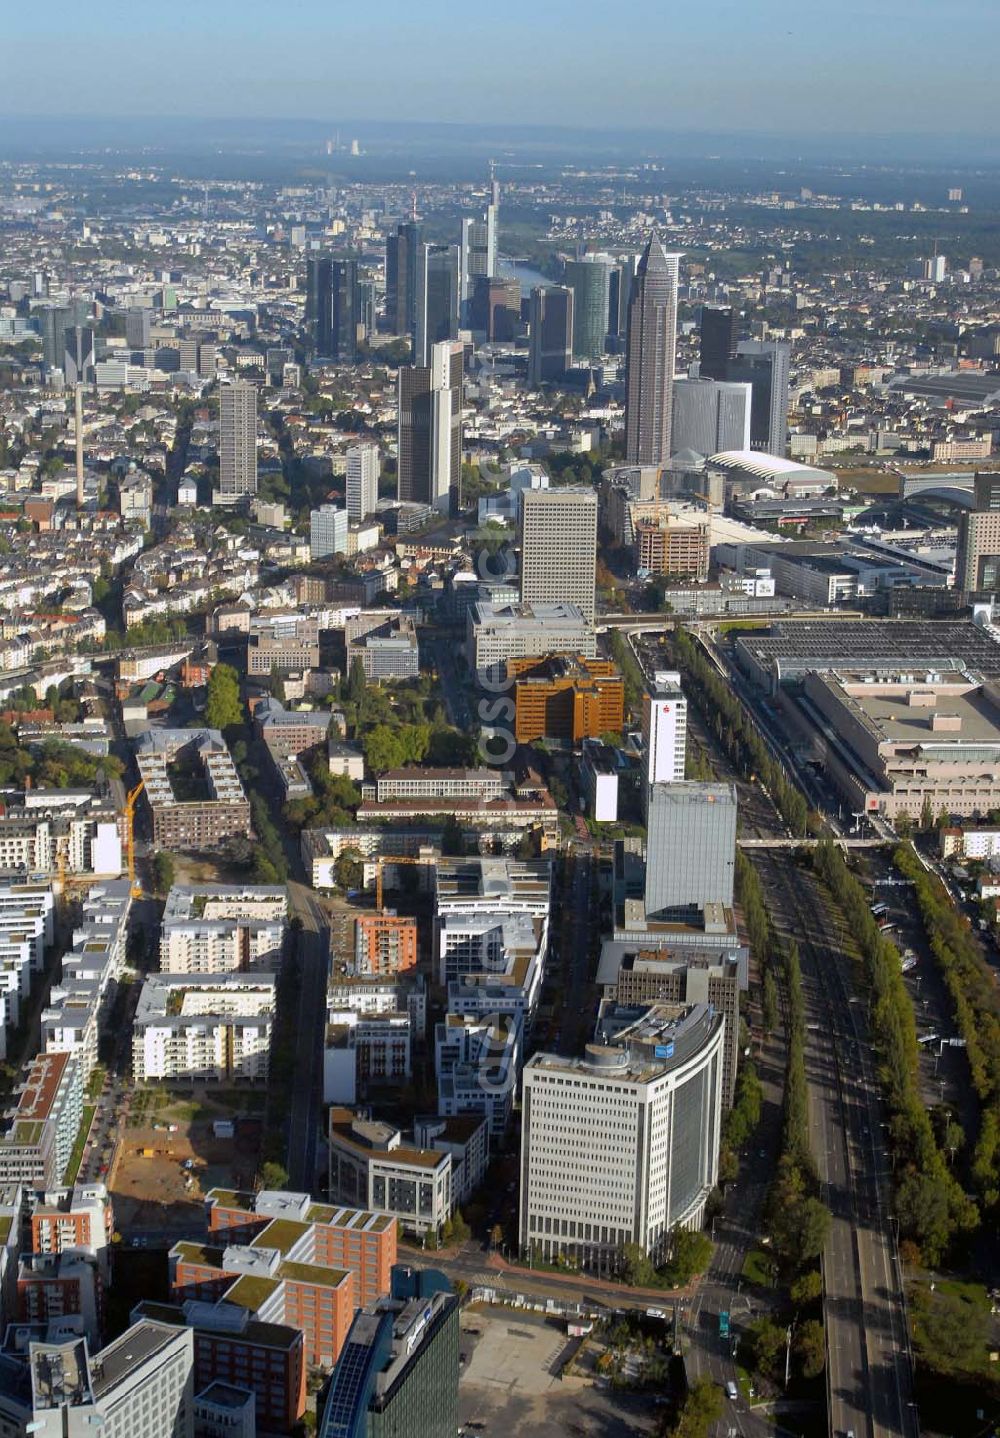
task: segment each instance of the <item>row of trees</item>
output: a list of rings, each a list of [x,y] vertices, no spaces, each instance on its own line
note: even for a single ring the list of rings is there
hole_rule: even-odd
[[[954,1021],[965,1043],[973,1088],[981,1104],[980,1124],[971,1166],[971,1179],[985,1207],[993,1208],[1000,1198],[1000,1011],[994,979],[965,918],[949,899],[940,881],[925,870],[911,846],[900,845],[893,856],[897,872],[911,881],[933,955],[951,999]]]
[[[826,838],[813,850],[816,872],[829,888],[860,951],[866,973],[872,1033],[879,1059],[879,1073],[890,1118],[889,1139],[894,1156],[895,1208],[902,1233],[929,1267],[940,1263],[956,1239],[978,1225],[978,1209],[953,1176],[940,1149],[919,1089],[919,1054],[913,1008],[903,980],[898,950],[880,931],[871,913],[866,892],[832,841]]]
[[[112,755],[96,756],[63,741],[48,741],[31,749],[21,746],[12,728],[0,721],[0,785],[20,787],[28,780],[37,788],[47,789],[84,788],[93,784],[99,770],[107,777],[119,777],[124,772],[122,762]]]
[[[791,1277],[809,1269],[820,1258],[829,1235],[830,1212],[817,1196],[817,1172],[808,1137],[808,1087],[805,1068],[805,1018],[800,959],[797,943],[791,939],[781,950],[785,995],[787,1059],[783,1113],[782,1146],[777,1172],[768,1195],[766,1220],[773,1248],[784,1271]]]
[[[807,833],[808,806],[801,792],[788,778],[782,765],[772,758],[762,737],[745,712],[735,692],[713,666],[694,639],[685,630],[675,632],[675,649],[678,663],[685,675],[684,690],[698,707],[704,724],[716,737],[721,748],[735,768],[747,779],[757,778],[766,788],[787,826],[798,837]]]

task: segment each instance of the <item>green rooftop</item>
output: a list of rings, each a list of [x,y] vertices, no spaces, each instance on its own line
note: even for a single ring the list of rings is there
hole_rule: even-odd
[[[345,1270],[338,1270],[320,1265],[291,1262],[281,1262],[279,1273],[281,1277],[292,1281],[335,1288],[340,1286],[349,1273]]]
[[[283,1219],[273,1219],[264,1230],[253,1238],[250,1246],[256,1248],[269,1248],[278,1250],[282,1255],[286,1254],[303,1235],[309,1231],[310,1225],[306,1223]]]
[[[177,1243],[172,1251],[181,1261],[215,1267],[222,1268],[223,1248],[199,1244],[188,1241],[182,1241]]]
[[[255,1313],[274,1292],[279,1285],[279,1279],[250,1275],[243,1275],[224,1295],[224,1301],[229,1302]]]

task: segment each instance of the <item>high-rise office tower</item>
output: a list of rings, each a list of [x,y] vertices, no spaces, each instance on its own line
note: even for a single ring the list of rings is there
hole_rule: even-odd
[[[220,479],[219,498],[222,503],[231,503],[248,494],[255,494],[257,490],[257,391],[255,386],[245,381],[236,381],[222,386],[220,393]]]
[[[318,1438],[394,1438],[398,1434],[423,1438],[452,1438],[457,1429],[459,1370],[459,1303],[444,1275],[437,1271],[408,1269],[398,1264],[392,1271],[390,1296],[357,1311],[333,1372],[319,1415]]]
[[[705,378],[724,380],[728,377],[728,364],[735,358],[737,342],[737,318],[733,307],[716,307],[703,305],[701,310],[700,333],[700,375]]]
[[[460,343],[443,342],[431,346],[430,364],[400,367],[398,383],[398,496],[400,500],[425,503],[442,513],[457,513],[461,506],[462,397],[464,350]]]
[[[335,259],[331,261],[330,280],[330,321],[329,348],[326,352],[333,360],[349,364],[355,363],[357,359],[358,322],[357,265],[353,259]]]
[[[466,306],[471,302],[477,278],[497,276],[497,257],[496,208],[491,202],[482,219],[466,217],[462,219],[460,239],[460,263],[461,305]]]
[[[647,918],[667,912],[678,914],[713,903],[731,906],[733,901],[737,808],[737,795],[733,784],[677,782],[651,784],[647,798],[647,845],[645,887],[645,907]]]
[[[676,1005],[631,1010],[614,1029],[610,1042],[589,1044],[581,1058],[538,1052],[523,1071],[519,1229],[521,1254],[552,1261],[564,1255],[608,1273],[619,1271],[623,1247],[634,1243],[657,1262],[665,1255],[675,1225],[698,1227],[718,1173],[726,1019],[712,1003],[698,1002],[679,1013]]]
[[[516,336],[520,323],[521,298],[519,281],[515,278],[479,276],[475,281],[468,316],[468,324],[472,330],[484,333],[491,342],[511,342]]]
[[[612,263],[607,255],[591,255],[579,260],[567,261],[565,267],[564,282],[574,293],[573,355],[576,359],[587,361],[606,353],[609,303],[609,280]]]
[[[521,494],[521,598],[523,604],[570,603],[578,606],[590,623],[594,620],[595,606],[598,502],[596,491],[588,486],[566,486],[554,489],[526,490]]]
[[[85,299],[77,298],[64,305],[48,305],[35,311],[41,333],[43,348],[43,361],[46,369],[62,368],[65,356],[66,330],[78,326],[89,326],[92,305]]]
[[[676,325],[679,255],[666,253],[658,236],[653,234],[640,261],[629,308],[626,381],[626,459],[629,464],[658,465],[665,464],[670,455],[673,389],[676,346]]]
[[[386,317],[391,330],[397,335],[408,335],[413,340],[416,330],[417,279],[420,244],[420,227],[415,221],[398,223],[396,233],[386,239]]]
[[[706,456],[729,450],[745,450],[750,448],[752,399],[752,386],[747,383],[734,383],[702,378],[680,378],[674,380],[671,449],[672,454],[690,451]]]
[[[687,701],[681,686],[679,673],[666,671],[654,674],[650,689],[643,699],[642,731],[645,754],[647,785],[684,781],[685,775],[687,720]]]
[[[377,501],[379,469],[379,447],[373,443],[362,443],[348,448],[346,455],[346,505],[349,521],[361,521],[374,511]]]
[[[133,350],[143,350],[150,347],[152,310],[142,307],[131,307],[126,311],[125,320],[125,336],[128,347]]]
[[[373,281],[359,281],[357,289],[358,301],[358,331],[360,339],[368,340],[375,331],[375,319],[376,289]]]
[[[316,355],[326,356],[330,354],[331,294],[331,270],[332,262],[329,256],[315,256],[309,258],[307,265],[307,284],[305,318]]]
[[[416,327],[414,355],[417,363],[425,366],[429,364],[431,348],[436,344],[456,339],[459,327],[460,307],[459,251],[457,246],[437,245],[423,245],[418,259]]]
[[[529,342],[528,383],[533,385],[560,380],[572,366],[574,322],[574,294],[571,288],[558,286],[535,287],[531,292],[529,310]]]
[[[95,349],[95,335],[93,327],[76,325],[66,329],[64,333],[64,352],[62,366],[66,385],[91,384],[95,381],[96,354]]]
[[[790,344],[786,341],[745,340],[738,343],[736,356],[727,366],[727,378],[731,381],[752,384],[750,447],[784,458],[787,445],[790,369]]]
[[[623,341],[627,333],[628,311],[634,281],[636,276],[639,259],[639,255],[631,255],[619,260],[609,272],[609,299],[608,332],[610,338]]]
[[[955,587],[964,593],[1000,590],[1000,473],[976,473],[974,484],[974,506],[972,510],[963,512],[959,520],[955,578]]]

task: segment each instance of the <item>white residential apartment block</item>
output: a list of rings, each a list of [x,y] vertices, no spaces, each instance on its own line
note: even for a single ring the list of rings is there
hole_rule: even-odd
[[[143,1319],[131,1326],[122,1336],[92,1356],[84,1337],[56,1343],[32,1342],[26,1356],[7,1361],[24,1367],[14,1382],[0,1384],[0,1433],[5,1438],[90,1438],[98,1430],[104,1438],[194,1438],[194,1329]]]
[[[635,1243],[656,1260],[663,1257],[672,1227],[699,1225],[707,1197],[716,1182],[722,1104],[724,1017],[708,1004],[662,1014],[651,1008],[649,1021],[619,1035],[612,1044],[589,1044],[582,1059],[536,1053],[523,1072],[520,1201],[520,1247],[523,1254],[536,1253],[547,1261],[565,1254],[602,1271],[616,1271],[624,1244]]]
[[[45,948],[54,940],[54,898],[50,886],[37,884],[5,883],[0,886],[0,1061],[7,1056],[7,1031],[19,1023],[34,978],[43,968]]]
[[[374,512],[378,498],[379,456],[378,446],[373,443],[362,443],[348,448],[346,455],[346,507],[349,521],[361,522]]]
[[[167,973],[208,975],[247,970],[277,970],[280,965],[287,924],[288,901],[286,888],[242,885],[188,886],[175,885],[168,896],[161,925],[160,946],[160,970]]]
[[[207,976],[163,973],[148,977],[139,998],[133,1029],[133,1075],[137,1082],[174,1079],[217,1081],[262,1080],[267,1078],[275,1000],[275,979],[273,974]]]
[[[90,789],[2,791],[3,812],[0,816],[0,874],[8,876],[54,877],[63,866],[67,874],[117,877],[122,871],[122,845],[115,802],[111,796],[97,796]]]
[[[364,1014],[346,1010],[335,1015],[327,1028],[324,1052],[323,1083],[323,1102],[352,1105],[373,1088],[405,1084],[411,1077],[413,1023],[407,1011],[390,1011],[374,1014]]]
[[[50,990],[49,1001],[41,1016],[41,1049],[45,1053],[66,1052],[76,1055],[85,1085],[97,1063],[99,1039],[112,1009],[125,962],[132,894],[128,879],[116,879],[93,885],[84,901],[81,922],[73,934],[72,945],[62,958],[60,977]]]

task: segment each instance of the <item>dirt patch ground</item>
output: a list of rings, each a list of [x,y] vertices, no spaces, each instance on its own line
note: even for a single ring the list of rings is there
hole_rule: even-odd
[[[198,1234],[204,1226],[203,1195],[213,1187],[251,1188],[257,1168],[262,1128],[263,1091],[196,1089],[173,1091],[137,1090],[110,1177],[118,1230],[126,1237],[135,1234]],[[234,1119],[235,1138],[216,1138],[212,1125],[216,1119]]]
[[[622,1438],[654,1432],[657,1410],[646,1396],[618,1393],[583,1380],[557,1377],[561,1358],[570,1343],[563,1324],[510,1309],[463,1309],[461,1345],[462,1363],[458,1411],[462,1425],[480,1424],[484,1433],[513,1433],[531,1438],[560,1438],[566,1435],[599,1435],[603,1438]]]

